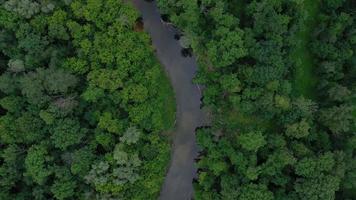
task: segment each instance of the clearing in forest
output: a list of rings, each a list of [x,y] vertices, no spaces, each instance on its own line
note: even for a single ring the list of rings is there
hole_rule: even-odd
[[[314,59],[310,51],[310,43],[312,39],[312,34],[314,26],[315,27],[317,15],[319,11],[319,1],[311,1],[307,0],[302,4],[300,9],[304,12],[301,16],[303,17],[300,22],[300,24],[294,39],[296,43],[295,48],[291,55],[291,59],[295,62],[295,71],[294,86],[294,90],[297,95],[302,95],[305,97],[315,99],[314,90],[317,82],[317,78],[314,72]]]

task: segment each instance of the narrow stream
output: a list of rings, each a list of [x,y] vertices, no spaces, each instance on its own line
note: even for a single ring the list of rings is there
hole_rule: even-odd
[[[165,200],[190,200],[193,195],[193,180],[196,176],[196,169],[194,165],[194,160],[198,153],[195,135],[195,129],[203,124],[204,115],[200,109],[200,105],[201,93],[198,85],[192,84],[192,78],[196,75],[197,65],[195,57],[184,57],[180,54],[182,49],[177,40],[175,40],[175,35],[179,32],[171,26],[161,21],[160,14],[155,2],[147,2],[143,0],[132,0],[133,4],[141,13],[143,20],[144,28],[151,36],[153,45],[156,50],[157,57],[164,67],[169,77],[175,93],[177,106],[176,127],[174,134],[171,162],[161,190],[160,199]]]

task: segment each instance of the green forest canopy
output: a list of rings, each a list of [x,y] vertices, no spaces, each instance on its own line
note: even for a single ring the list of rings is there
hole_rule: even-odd
[[[63,0],[59,1],[37,0],[9,0],[0,2],[0,104],[1,108],[0,127],[0,200],[57,199],[99,199],[156,199],[163,181],[170,150],[168,140],[161,135],[162,131],[169,129],[173,126],[175,108],[172,90],[153,53],[148,35],[134,30],[135,23],[139,16],[132,6],[120,0]]]
[[[356,73],[356,2],[351,0],[322,0],[318,1],[300,0],[251,0],[229,1],[194,0],[157,0],[162,12],[183,31],[185,37],[192,41],[191,46],[199,58],[200,68],[196,81],[206,86],[203,100],[204,106],[212,110],[214,118],[212,127],[198,130],[197,140],[203,150],[197,165],[199,169],[199,177],[195,184],[195,200],[202,200],[241,200],[304,199],[311,200],[356,199],[356,119],[355,115]]]
[[[306,199],[311,200],[356,199],[356,110],[355,106],[356,78],[356,3],[351,0],[320,0],[312,3],[308,0],[246,0],[234,1],[190,0],[157,0],[162,12],[181,29],[199,59],[200,67],[196,82],[205,85],[203,104],[213,111],[213,126],[198,130],[197,139],[203,150],[198,162],[199,176],[195,184],[195,200],[237,200]],[[173,126],[175,106],[172,91],[153,53],[148,35],[133,30],[139,14],[122,0],[0,0],[0,199],[61,199],[157,199],[169,158],[169,142],[160,134]]]

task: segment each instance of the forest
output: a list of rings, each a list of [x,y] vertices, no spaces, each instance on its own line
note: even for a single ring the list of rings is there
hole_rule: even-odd
[[[154,54],[148,34],[135,27],[139,14],[132,5],[120,0],[0,0],[0,169],[0,199],[4,200],[95,199],[101,200],[118,199],[156,199],[159,193],[170,157],[169,139],[163,133],[173,127],[175,112],[174,95],[168,80]]]
[[[182,32],[176,37],[184,49],[194,54],[199,64],[199,69],[193,83],[203,85],[202,109],[212,115],[212,125],[197,128],[196,137],[200,151],[195,163],[199,174],[194,181],[194,200],[355,200],[356,194],[356,1],[352,0],[156,0],[165,23],[172,24]],[[156,56],[149,34],[142,30],[142,16],[128,0],[0,0],[0,200],[146,200],[158,198],[170,163],[172,149],[170,132],[174,129],[176,114],[175,94],[167,76]]]
[[[231,1],[192,0],[157,0],[162,13],[166,16],[167,20],[181,29],[184,40],[196,55],[200,66],[195,82],[204,85],[203,107],[213,113],[213,126],[199,129],[197,133],[198,143],[202,150],[197,161],[199,176],[194,182],[196,200],[295,200],[299,199],[316,200],[329,200],[333,199],[348,200],[356,199],[356,55],[356,0],[247,0]]]

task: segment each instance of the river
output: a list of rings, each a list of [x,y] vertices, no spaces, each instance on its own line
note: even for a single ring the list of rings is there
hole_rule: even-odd
[[[196,74],[197,70],[197,63],[195,57],[183,57],[181,54],[181,47],[178,41],[173,38],[177,31],[174,27],[161,21],[160,14],[155,1],[151,2],[147,2],[143,0],[132,0],[133,4],[140,12],[142,16],[145,30],[152,37],[152,44],[156,51],[156,56],[164,67],[167,73],[173,87],[175,93],[177,106],[176,126],[173,137],[173,142],[171,160],[170,165],[163,184],[159,198],[163,200],[190,200],[193,195],[193,180],[196,176],[196,169],[194,165],[194,160],[197,156],[198,152],[195,136],[195,129],[203,124],[204,116],[200,108],[201,93],[198,85],[192,83],[192,80]]]

